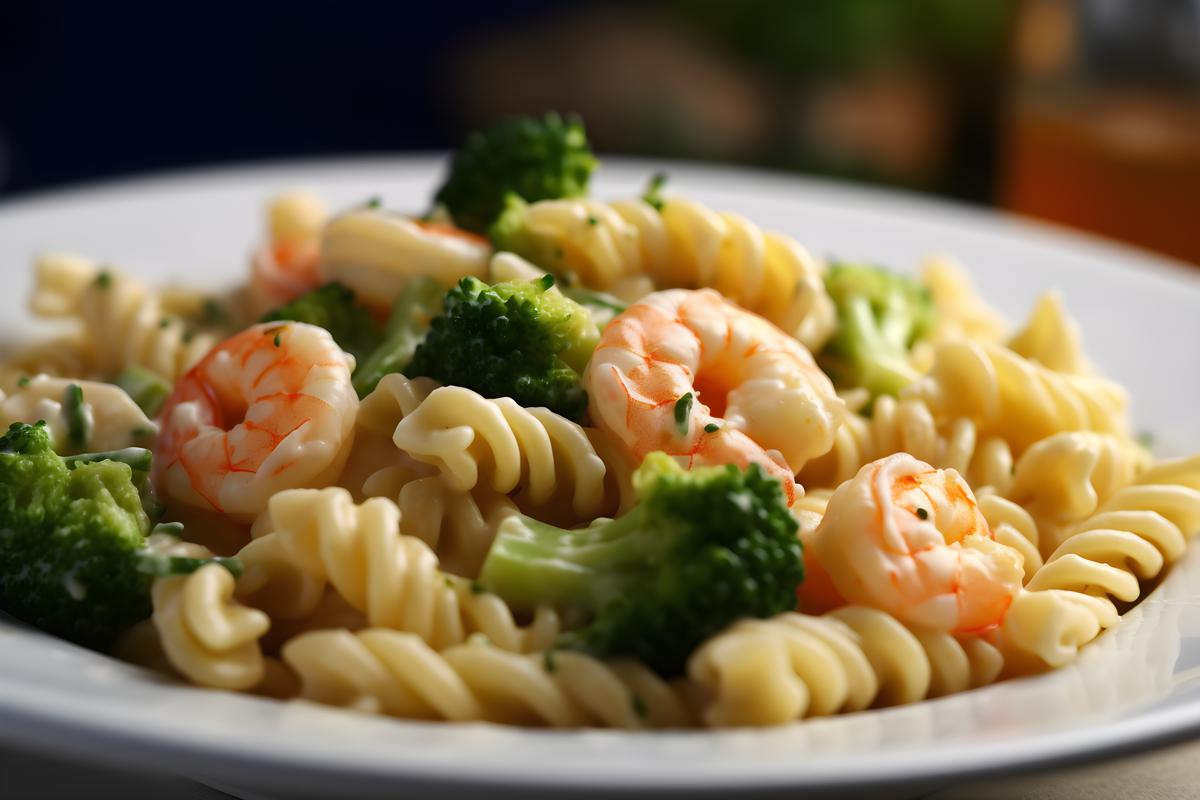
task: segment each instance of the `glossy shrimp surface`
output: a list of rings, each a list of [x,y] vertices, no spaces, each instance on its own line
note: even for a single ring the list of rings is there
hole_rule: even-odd
[[[154,458],[155,486],[168,500],[250,521],[266,508],[270,496],[285,489],[327,486],[340,472],[352,442],[358,400],[350,380],[352,363],[324,329],[300,323],[269,323],[253,326],[220,344],[178,382],[162,413],[162,428]]]
[[[764,319],[729,302],[713,290],[678,290],[653,293],[633,305],[607,325],[584,376],[593,423],[615,435],[636,463],[652,451],[661,450],[678,458],[684,466],[758,463],[782,480],[791,501],[795,495],[794,474],[806,461],[829,450],[845,407],[805,346]]]
[[[805,558],[814,557],[847,602],[877,607],[908,623],[955,633],[979,633],[998,626],[1022,584],[1022,559],[1018,551],[996,542],[967,484],[954,469],[939,470],[902,452],[865,465],[853,479],[834,491]]]

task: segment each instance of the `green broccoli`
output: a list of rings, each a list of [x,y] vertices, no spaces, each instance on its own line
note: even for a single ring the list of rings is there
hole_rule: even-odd
[[[136,365],[124,371],[115,381],[115,385],[124,390],[148,417],[156,417],[173,390],[171,383],[157,373]]]
[[[930,331],[936,317],[929,292],[913,279],[871,266],[852,264],[833,264],[826,275],[825,286],[837,309],[837,326],[833,336],[820,353],[820,364],[838,385],[865,386],[873,398],[880,395],[895,395],[918,376],[910,360],[910,351],[914,343]]]
[[[585,616],[585,626],[562,635],[559,645],[603,656],[634,655],[665,675],[678,674],[695,646],[714,633],[743,617],[765,617],[796,608],[796,590],[804,575],[796,522],[789,511],[781,485],[754,463],[744,472],[731,465],[701,468],[686,472],[664,453],[652,453],[633,476],[640,503],[622,517],[578,530],[562,530],[527,517],[512,516],[503,523],[480,575],[480,584],[522,612],[547,604],[570,616]]]
[[[446,384],[465,386],[489,398],[510,397],[525,407],[544,406],[572,420],[583,421],[588,400],[580,377],[598,341],[599,333],[586,309],[553,290],[554,278],[548,275],[540,279],[497,283],[491,286],[473,277],[465,278],[445,296],[444,311],[432,321],[405,374],[410,377],[427,376]]]
[[[528,202],[585,195],[591,175],[598,163],[590,148],[582,121],[572,115],[564,119],[551,111],[540,119],[524,116],[504,120],[485,131],[472,133],[454,156],[448,177],[436,194],[436,202],[446,207],[457,225],[483,235],[500,214],[507,195],[514,194]]]
[[[414,278],[396,298],[380,343],[366,358],[359,362],[353,376],[353,384],[360,398],[370,394],[385,374],[405,371],[433,318],[441,312],[445,291],[443,285],[431,278],[422,276]]]
[[[366,358],[381,342],[383,335],[381,326],[368,308],[356,302],[354,291],[337,282],[324,285],[265,315],[261,321],[266,322],[287,320],[307,323],[323,328],[329,332],[340,347],[358,360]]]
[[[43,421],[33,425],[14,423],[0,440],[0,609],[36,626],[86,646],[105,649],[125,629],[151,613],[149,591],[153,576],[183,572],[196,568],[203,560],[176,559],[146,550],[147,538],[153,527],[142,500],[150,464],[150,451],[134,448],[118,452],[61,458],[53,451],[51,437]],[[224,561],[233,570],[238,564]]]

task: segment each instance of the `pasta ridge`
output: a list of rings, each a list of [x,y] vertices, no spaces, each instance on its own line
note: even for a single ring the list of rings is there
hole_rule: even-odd
[[[861,606],[845,606],[818,617],[790,612],[765,620],[747,620],[737,623],[702,645],[688,662],[688,674],[700,698],[703,723],[712,726],[780,725],[810,717],[909,703],[992,683],[999,676],[1004,662],[999,650],[980,637],[957,638],[949,634],[906,626],[885,612]]]
[[[523,408],[510,398],[487,399],[465,387],[447,386],[433,390],[416,408],[399,422],[393,433],[393,444],[413,458],[435,466],[450,488],[467,492],[482,484],[501,494],[513,494],[518,506],[527,509],[544,508],[554,503],[565,503],[577,518],[589,519],[615,511],[616,502],[607,488],[605,463],[596,452],[585,428],[545,408]]]
[[[344,630],[313,631],[289,641],[282,650],[283,659],[299,677],[302,697],[319,702],[405,718],[463,721],[484,720],[498,723],[566,727],[594,726],[635,729],[689,726],[691,718],[678,692],[647,668],[631,660],[603,661],[581,653],[562,651],[521,654],[507,651],[477,637],[439,652],[417,635],[390,630],[370,629],[354,633]]]
[[[767,318],[812,349],[818,349],[830,337],[836,319],[832,302],[825,292],[820,265],[793,238],[763,230],[740,214],[716,212],[686,198],[670,197],[659,210],[639,198],[606,203],[590,200],[550,200],[533,203],[526,212],[527,225],[551,256],[553,271],[573,273],[587,286],[611,291],[622,279],[648,272],[656,288],[714,288],[745,308]]]
[[[528,627],[520,627],[503,601],[496,596],[477,591],[467,579],[441,571],[437,557],[422,540],[400,533],[400,512],[394,502],[379,496],[356,506],[348,491],[339,488],[287,490],[272,497],[269,509],[274,531],[250,542],[239,554],[246,570],[238,585],[238,598],[281,619],[302,619],[315,611],[328,586],[364,616],[368,625],[414,633],[438,650],[460,643],[473,633],[481,633],[502,649],[525,652],[550,646],[559,631],[558,617],[548,610],[540,611]]]

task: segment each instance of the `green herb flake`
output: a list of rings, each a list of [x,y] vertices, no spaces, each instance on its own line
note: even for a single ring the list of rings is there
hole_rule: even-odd
[[[646,719],[648,715],[648,709],[643,699],[638,694],[632,694],[631,699],[632,711],[641,719]]]
[[[377,195],[369,197],[364,206],[371,209],[378,209],[382,207],[382,198]]]
[[[31,384],[31,379],[27,376],[22,376],[17,382],[17,388],[26,388]]]
[[[720,426],[715,423],[709,423],[704,426],[704,431],[708,433],[715,433],[720,430]]]
[[[159,320],[158,325],[159,328],[164,329],[170,326],[171,322],[169,318],[164,317]]]
[[[676,402],[674,409],[674,417],[677,428],[682,436],[686,436],[689,430],[690,416],[694,401],[694,394],[691,392],[687,392],[680,397]]]
[[[102,289],[108,289],[112,282],[112,274],[107,270],[101,270],[96,277],[95,282],[98,287]]]
[[[545,651],[543,654],[543,667],[546,672],[552,674],[556,672],[557,668],[554,650],[550,649]]]
[[[547,273],[540,278],[539,280],[543,290],[548,290],[555,286],[555,277],[551,274]]]
[[[282,332],[276,332],[273,341],[275,347],[280,347],[282,342]]]
[[[472,594],[476,595],[480,595],[486,593],[486,589],[483,584],[478,581],[472,581],[470,585],[470,590]]]
[[[91,421],[88,410],[85,405],[83,391],[79,384],[72,383],[67,386],[62,401],[62,412],[67,430],[67,438],[73,448],[80,449],[86,445],[91,435]]]
[[[598,219],[593,215],[589,215],[587,218],[587,222],[589,226],[593,226],[593,227],[598,225]]]
[[[657,211],[661,212],[665,205],[665,200],[662,195],[662,190],[668,179],[668,175],[664,172],[659,172],[652,176],[642,197],[643,201],[650,205]]]

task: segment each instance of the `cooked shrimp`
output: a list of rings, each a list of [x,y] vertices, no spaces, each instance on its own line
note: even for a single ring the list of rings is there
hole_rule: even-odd
[[[997,543],[967,484],[954,469],[939,470],[905,453],[898,453],[868,464],[833,493],[809,551],[830,576],[838,591],[850,602],[877,607],[906,622],[952,633],[979,633],[998,626],[1022,584],[1022,558],[1016,550]]]
[[[729,302],[714,290],[674,290],[651,294],[631,306],[607,325],[584,376],[594,424],[614,434],[635,462],[658,449],[675,456],[685,465],[759,463],[784,482],[790,502],[795,496],[794,474],[810,459],[829,451],[845,406],[804,346],[768,321]]]
[[[252,261],[251,286],[258,312],[264,312],[289,302],[319,285],[320,277],[318,270],[319,234],[328,214],[320,199],[308,192],[292,191],[275,198],[268,207],[268,221],[269,241],[256,252]]]
[[[352,442],[358,400],[350,379],[353,360],[344,354],[324,329],[300,323],[267,323],[251,327],[218,345],[178,382],[162,413],[162,427],[154,460],[155,485],[166,499],[202,509],[219,511],[247,523],[264,510],[271,495],[284,489],[326,486],[338,477]]]

